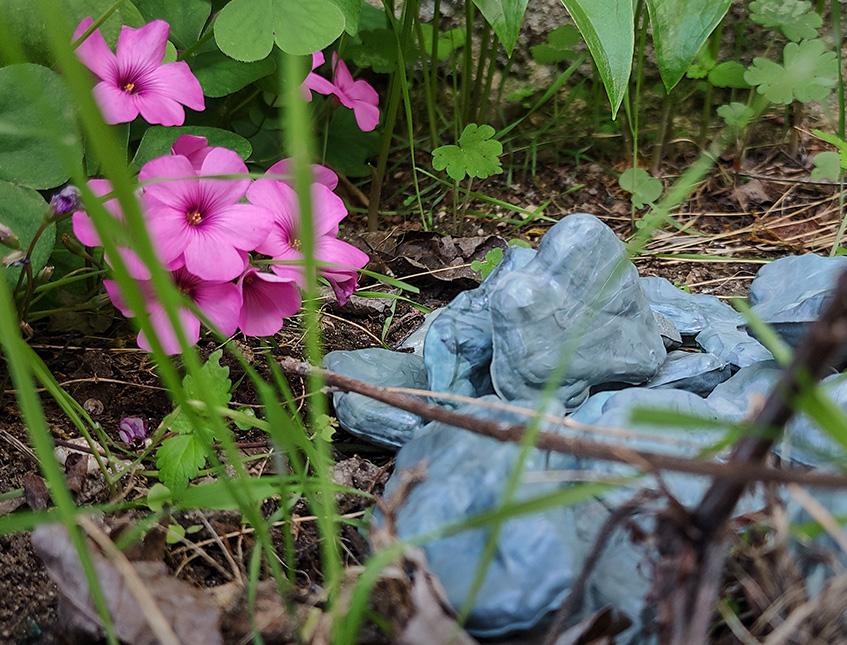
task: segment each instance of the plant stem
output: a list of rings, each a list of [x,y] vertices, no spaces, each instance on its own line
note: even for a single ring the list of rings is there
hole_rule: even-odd
[[[462,129],[467,124],[470,113],[470,107],[473,53],[473,25],[475,14],[475,6],[472,1],[466,0],[465,5],[465,17],[466,39],[464,50],[464,59],[462,76],[461,125]]]
[[[483,31],[480,38],[480,51],[476,69],[472,94],[470,110],[467,116],[468,120],[474,121],[478,118],[482,88],[484,80],[484,76],[485,66],[488,59],[491,43],[491,28],[486,20],[483,25]]]

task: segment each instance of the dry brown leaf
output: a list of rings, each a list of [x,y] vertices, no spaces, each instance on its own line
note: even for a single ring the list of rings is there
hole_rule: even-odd
[[[51,505],[51,497],[44,480],[34,472],[28,472],[23,475],[22,480],[22,484],[24,491],[24,497],[29,507],[34,510],[45,510]]]

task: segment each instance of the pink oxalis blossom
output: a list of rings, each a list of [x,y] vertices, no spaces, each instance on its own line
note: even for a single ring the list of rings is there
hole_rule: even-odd
[[[163,20],[155,20],[139,28],[122,27],[114,54],[97,28],[76,49],[77,56],[100,79],[94,88],[94,95],[107,123],[113,124],[131,122],[140,114],[148,123],[167,126],[182,125],[185,119],[184,106],[200,111],[205,109],[203,91],[199,82],[185,62],[163,63],[170,27]],[[79,25],[74,34],[75,41],[94,24],[92,18],[87,17]]]
[[[315,72],[316,69],[322,66],[325,62],[325,55],[320,51],[312,53],[312,59],[311,70],[301,86],[301,90],[305,99],[310,102],[312,99],[312,91],[316,92],[323,95],[329,95],[335,93],[336,88],[332,83]]]
[[[320,273],[332,286],[340,303],[345,304],[355,289],[358,277],[358,270],[366,265],[369,259],[367,255],[352,245],[337,238],[340,223],[348,213],[343,201],[324,184],[316,182],[311,185],[314,226],[314,254],[320,265]],[[259,179],[247,190],[247,198],[252,204],[264,204],[273,212],[274,224],[265,241],[256,248],[258,252],[271,257],[279,263],[272,266],[274,274],[297,281],[302,286],[304,277],[299,204],[295,190],[288,183],[273,179]],[[267,174],[276,174],[271,167]]]
[[[234,151],[224,148],[212,148],[203,159],[198,171],[187,157],[180,155],[165,156],[150,161],[142,167],[138,179],[148,184],[145,188],[145,198],[150,218],[149,229],[162,258],[166,263],[179,262],[180,256],[187,270],[202,279],[223,281],[237,278],[246,269],[242,251],[253,251],[264,242],[273,224],[273,216],[264,204],[249,204],[239,203],[250,184],[249,178],[235,179],[203,178],[218,175],[247,175],[246,165]]]
[[[374,130],[379,123],[380,115],[378,106],[379,98],[375,89],[366,80],[354,80],[345,63],[333,53],[332,61],[334,70],[333,83],[335,87],[335,95],[341,104],[348,108],[353,110],[356,121],[362,131],[368,132]]]
[[[294,315],[299,311],[301,302],[299,291],[296,284],[290,280],[272,273],[262,272],[253,267],[248,267],[238,282],[242,297],[242,303],[238,324],[241,331],[248,336],[272,336],[282,328],[284,319]]]
[[[172,278],[177,288],[203,312],[222,334],[229,336],[237,329],[242,303],[241,293],[238,286],[231,282],[203,281],[183,268],[172,272]],[[181,351],[176,333],[163,307],[155,297],[151,281],[140,281],[140,287],[145,295],[147,312],[156,335],[166,353],[175,354]],[[189,344],[196,344],[200,336],[200,320],[189,308],[181,308],[178,313],[181,327]],[[104,280],[104,286],[113,304],[125,317],[134,317],[134,312],[128,308],[117,284],[110,280]],[[136,340],[140,348],[151,351],[152,347],[145,333],[140,331]]]

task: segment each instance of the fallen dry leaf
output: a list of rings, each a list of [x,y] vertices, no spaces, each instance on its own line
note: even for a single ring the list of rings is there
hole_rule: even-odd
[[[51,505],[51,497],[44,480],[34,472],[27,472],[22,477],[22,484],[24,491],[24,498],[29,507],[34,510],[45,510]]]
[[[82,453],[71,453],[66,460],[65,465],[65,471],[68,488],[74,493],[78,494],[82,493],[87,479],[88,471],[88,464],[90,460],[89,455]]]
[[[220,611],[211,595],[170,575],[164,562],[134,562],[132,566],[145,588],[154,599],[162,615],[183,645],[216,645],[224,643],[219,629]],[[60,610],[63,624],[81,632],[90,638],[101,638],[103,634],[94,604],[89,596],[87,583],[75,549],[64,527],[56,524],[38,526],[32,533],[33,546],[60,592]],[[139,604],[120,571],[95,549],[90,548],[98,578],[112,617],[116,634],[120,640],[135,645],[153,645],[158,642],[145,614],[139,610]]]

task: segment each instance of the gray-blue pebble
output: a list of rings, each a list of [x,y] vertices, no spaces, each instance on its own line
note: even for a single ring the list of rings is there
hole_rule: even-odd
[[[708,396],[716,386],[730,377],[732,373],[730,364],[709,353],[681,351],[671,351],[657,374],[644,385],[649,388],[673,388],[688,391],[703,397]]]

